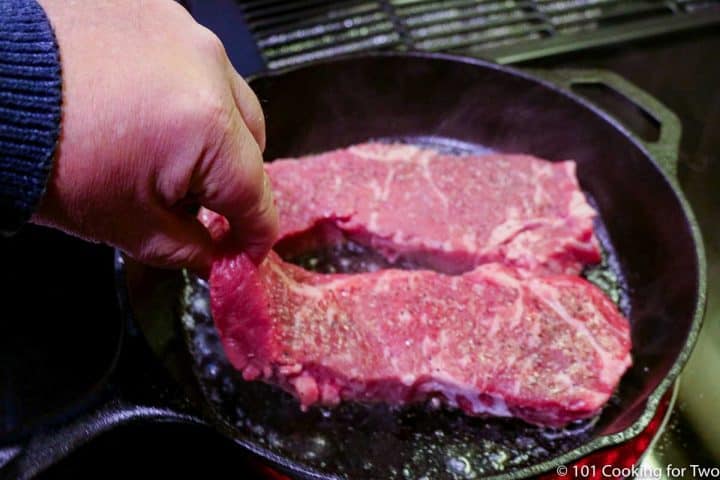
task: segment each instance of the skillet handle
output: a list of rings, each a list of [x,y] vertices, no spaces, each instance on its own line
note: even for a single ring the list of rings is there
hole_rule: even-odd
[[[613,72],[604,70],[580,69],[560,69],[551,71],[545,70],[541,71],[533,70],[533,74],[569,90],[574,86],[583,85],[601,85],[613,91],[651,117],[659,124],[659,137],[657,141],[646,141],[634,136],[638,142],[642,143],[662,169],[673,181],[677,181],[677,173],[678,153],[682,129],[680,120],[677,115],[655,98],[632,83]],[[609,115],[598,106],[603,114]]]
[[[60,461],[90,441],[120,426],[139,423],[177,423],[205,425],[183,390],[171,378],[169,374],[157,360],[128,317],[123,333],[121,348],[113,369],[103,385],[84,402],[75,406],[73,410],[36,431],[28,438],[21,440],[16,444],[0,446],[0,479],[26,480],[32,478]]]
[[[16,445],[0,449],[0,457],[6,454],[5,463],[0,470],[0,478],[4,479],[27,480],[31,479],[68,456],[81,447],[95,438],[120,426],[143,422],[200,423],[195,416],[178,412],[173,409],[138,405],[121,399],[116,395],[112,395],[100,404],[80,414],[69,422],[47,426],[29,439],[25,445],[20,446]]]

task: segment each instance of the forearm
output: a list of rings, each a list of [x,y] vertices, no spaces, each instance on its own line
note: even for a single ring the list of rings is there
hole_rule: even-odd
[[[44,12],[35,0],[4,0],[0,5],[0,231],[11,234],[30,218],[45,190],[59,136],[61,105],[61,78],[58,50],[52,29]]]

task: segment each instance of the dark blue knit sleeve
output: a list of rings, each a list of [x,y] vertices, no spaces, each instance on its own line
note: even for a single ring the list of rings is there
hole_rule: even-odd
[[[43,9],[35,0],[0,0],[0,231],[5,234],[13,233],[28,220],[37,206],[46,186],[59,134],[61,109],[61,80],[58,48],[53,31]]]

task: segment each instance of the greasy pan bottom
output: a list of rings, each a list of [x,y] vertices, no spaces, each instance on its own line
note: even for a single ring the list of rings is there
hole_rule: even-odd
[[[300,411],[298,402],[278,388],[256,382],[244,382],[240,373],[231,366],[224,354],[209,309],[208,283],[189,275],[181,306],[184,331],[191,350],[194,370],[205,395],[218,415],[255,442],[284,457],[318,470],[346,474],[350,478],[416,479],[471,478],[494,475],[547,461],[584,443],[597,435],[599,417],[575,422],[562,429],[540,428],[515,419],[473,418],[459,412],[422,405],[401,408],[378,405],[345,404],[335,408],[312,408],[306,412]],[[363,248],[335,248],[330,252],[321,250],[313,263],[315,270],[353,272],[366,271],[368,263],[377,266],[377,256]],[[585,276],[597,282],[618,304],[627,306],[627,297],[620,272],[610,267],[619,265],[602,226],[597,222],[605,259],[602,264],[587,271]],[[445,139],[426,138],[378,139],[382,141],[399,141],[435,148],[452,154],[485,153],[488,148]],[[615,396],[603,413],[612,416],[619,401]],[[304,255],[305,265],[307,269],[310,259]]]

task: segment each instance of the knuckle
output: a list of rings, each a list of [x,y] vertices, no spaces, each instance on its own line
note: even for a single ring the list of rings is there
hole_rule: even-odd
[[[248,126],[255,132],[263,138],[265,137],[266,133],[266,125],[264,115],[258,103],[253,112],[249,121],[250,125]]]
[[[161,12],[157,12],[168,16],[172,15],[174,19],[175,18],[192,21],[193,20],[191,16],[186,7],[181,4],[181,2],[158,2],[151,5],[156,10],[161,10]]]
[[[200,26],[199,31],[199,43],[204,52],[216,58],[224,58],[226,54],[225,48],[220,38],[213,32],[205,27]]]
[[[236,80],[238,84],[236,90],[238,93],[238,104],[244,120],[247,126],[254,135],[259,136],[258,140],[264,139],[266,124],[263,110],[258,98],[254,92],[250,89],[245,80],[238,76]]]
[[[179,158],[184,160],[170,165],[161,161],[162,157],[158,158],[156,164],[163,169],[164,173],[180,173],[181,164],[186,167],[182,172],[187,175],[183,178],[188,178],[200,172],[198,168],[204,166],[206,162],[214,159],[222,149],[232,129],[232,119],[231,114],[221,100],[213,92],[208,90],[197,89],[176,98],[162,132],[164,144],[173,152],[177,152]]]
[[[192,127],[192,131],[198,131],[203,132],[213,138],[221,138],[228,134],[231,129],[232,117],[232,113],[223,99],[221,93],[213,89],[199,89],[184,110],[184,122]]]
[[[168,267],[180,267],[193,264],[200,253],[194,244],[185,244],[173,242],[166,239],[153,239],[142,244],[136,256],[139,260],[145,263],[157,266]]]
[[[231,129],[231,112],[219,94],[209,94],[203,99],[198,118],[203,124],[217,132],[223,134],[227,134]]]

